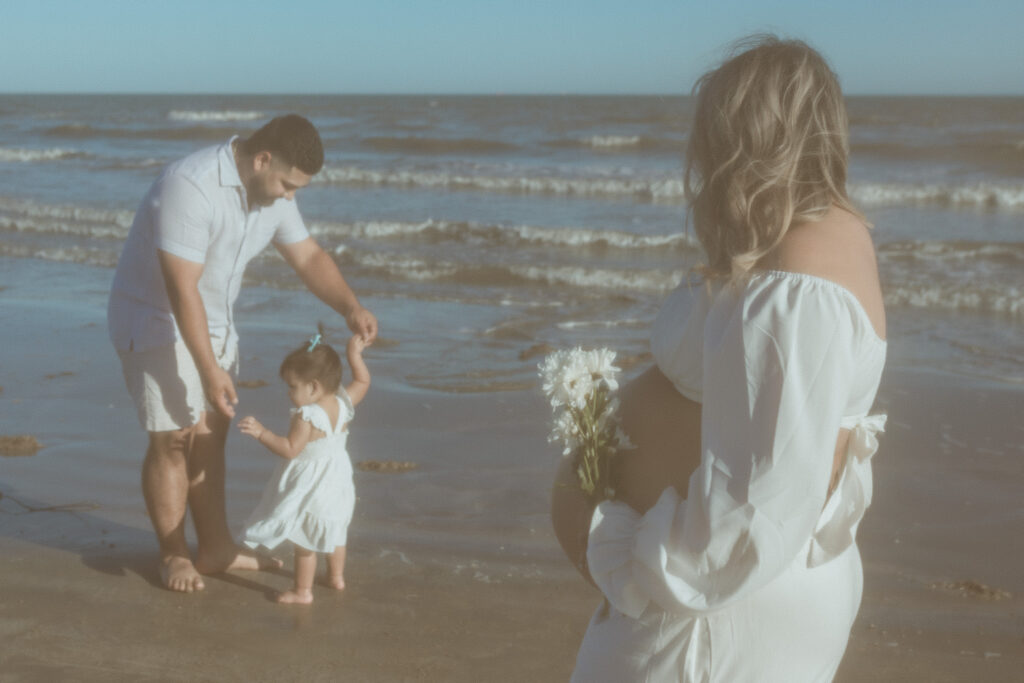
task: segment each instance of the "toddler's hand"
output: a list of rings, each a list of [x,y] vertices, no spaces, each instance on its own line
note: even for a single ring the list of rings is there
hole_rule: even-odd
[[[241,420],[238,425],[241,432],[254,438],[259,439],[265,430],[264,426],[252,416],[247,416]]]
[[[349,340],[347,349],[349,353],[361,354],[368,344],[365,338],[359,335],[354,335]]]

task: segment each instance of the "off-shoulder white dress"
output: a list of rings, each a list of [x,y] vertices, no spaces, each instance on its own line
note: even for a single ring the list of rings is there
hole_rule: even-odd
[[[247,546],[273,549],[285,541],[289,541],[307,550],[328,553],[347,543],[347,530],[353,515],[355,500],[352,465],[347,450],[348,424],[354,416],[353,404],[343,389],[339,389],[339,412],[336,424],[332,426],[326,412],[317,404],[304,405],[291,411],[324,433],[324,437],[309,442],[293,460],[283,460],[276,468],[265,488],[259,503],[247,521],[242,540]]]
[[[723,286],[708,294],[701,285],[676,289],[663,307],[653,329],[652,348],[658,366],[683,395],[702,403],[702,459],[684,495],[670,487],[644,516],[619,501],[599,504],[592,519],[587,557],[591,574],[612,607],[596,610],[579,651],[573,680],[581,683],[698,681],[739,683],[743,681],[801,683],[831,680],[841,660],[862,595],[862,566],[854,534],[872,495],[871,459],[886,417],[869,414],[880,380],[887,349],[856,297],[838,284],[809,275],[769,270],[755,275],[742,287]],[[828,496],[835,445],[841,427],[852,431],[837,488]]]

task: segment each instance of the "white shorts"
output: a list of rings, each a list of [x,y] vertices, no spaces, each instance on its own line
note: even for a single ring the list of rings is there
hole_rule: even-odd
[[[135,404],[141,426],[148,432],[172,431],[196,425],[202,412],[214,409],[206,399],[199,372],[184,342],[178,339],[174,344],[141,351],[118,351],[127,388]],[[229,344],[220,339],[211,339],[219,366],[229,372],[236,382],[238,375],[238,351],[236,341]]]

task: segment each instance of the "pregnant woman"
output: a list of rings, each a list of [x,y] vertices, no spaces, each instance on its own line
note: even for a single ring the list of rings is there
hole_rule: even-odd
[[[846,196],[847,118],[837,79],[821,56],[804,43],[760,36],[698,82],[685,178],[694,227],[706,255],[701,281],[685,282],[668,298],[654,325],[651,342],[656,365],[622,389],[622,422],[637,448],[618,459],[616,498],[590,509],[563,467],[551,514],[566,553],[607,598],[592,618],[578,654],[574,682],[687,681],[831,681],[842,658],[862,594],[862,565],[854,534],[871,497],[871,460],[885,416],[869,416],[886,356],[884,312],[873,247],[866,222]]]

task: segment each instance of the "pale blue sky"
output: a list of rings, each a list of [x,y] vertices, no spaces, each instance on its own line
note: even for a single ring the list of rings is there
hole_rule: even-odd
[[[826,54],[850,94],[1024,94],[1024,3],[1020,0],[910,0],[829,2],[825,0],[725,0],[713,1],[659,0],[273,0],[26,0],[3,2],[0,18],[0,92],[426,93],[682,93],[721,56],[723,46],[748,32],[769,31],[806,40]]]

